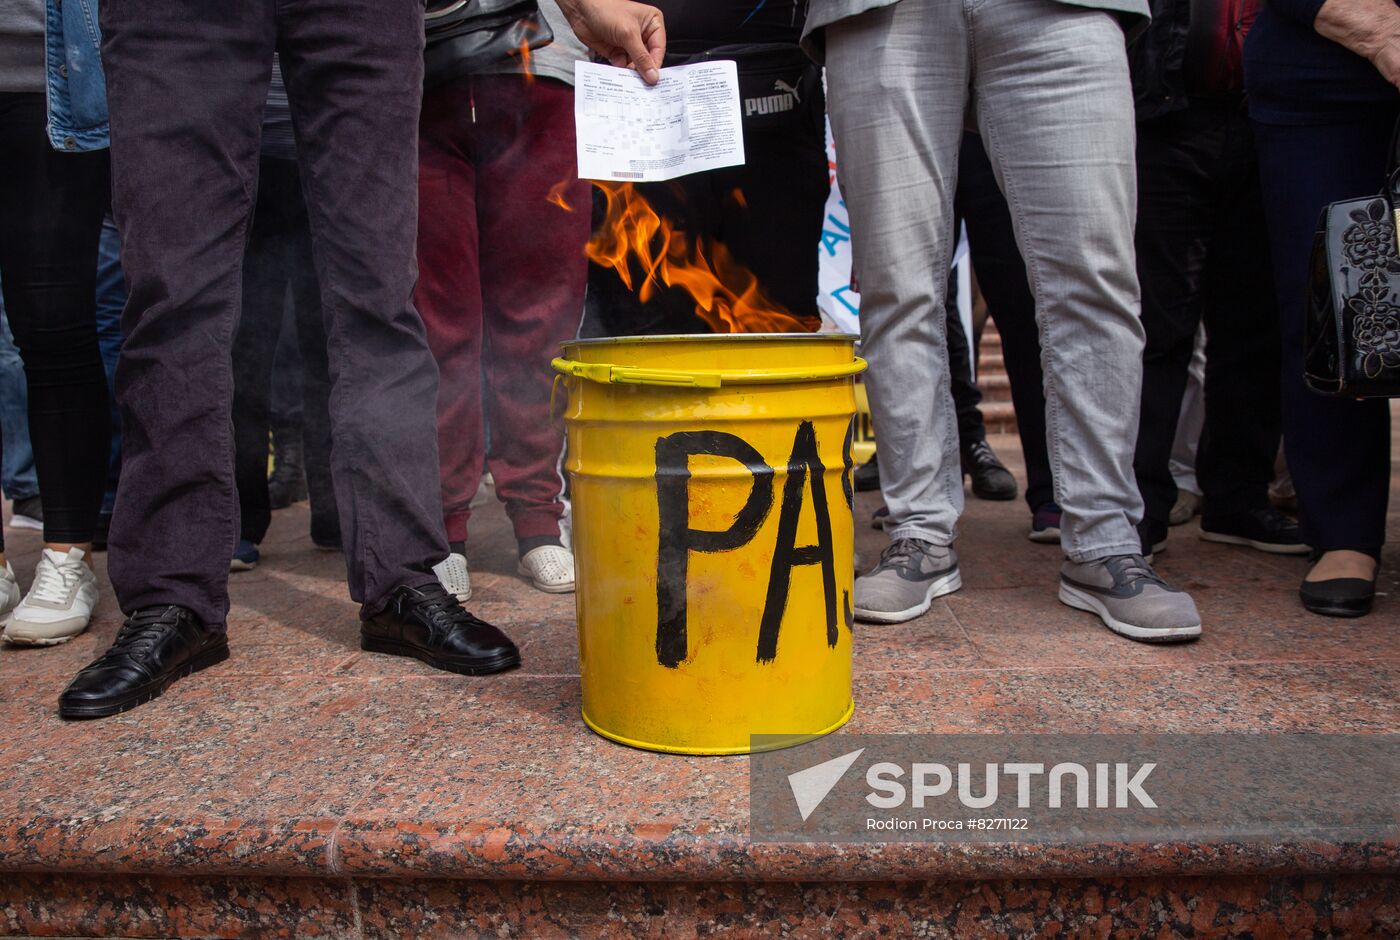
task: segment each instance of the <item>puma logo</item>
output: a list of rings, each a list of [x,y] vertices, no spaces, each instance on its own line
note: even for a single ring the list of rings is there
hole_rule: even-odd
[[[773,86],[776,94],[761,97],[745,99],[745,117],[757,114],[766,115],[791,111],[802,101],[798,88],[782,79],[777,79]]]

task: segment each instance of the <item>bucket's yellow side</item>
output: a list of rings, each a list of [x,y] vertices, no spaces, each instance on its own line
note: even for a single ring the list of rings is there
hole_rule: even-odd
[[[711,754],[748,752],[751,734],[780,735],[795,743],[835,730],[851,716],[851,594],[853,579],[853,531],[849,497],[849,445],[855,401],[851,378],[827,381],[700,390],[614,385],[569,378],[568,432],[577,566],[577,601],[584,719],[596,732],[624,743],[657,750]],[[741,342],[718,351],[723,369],[760,368],[790,354],[797,362],[853,356],[849,342],[786,347]],[[625,351],[629,364],[647,367],[692,362],[691,349],[650,349],[632,342]],[[605,347],[569,351],[606,362],[620,350]]]

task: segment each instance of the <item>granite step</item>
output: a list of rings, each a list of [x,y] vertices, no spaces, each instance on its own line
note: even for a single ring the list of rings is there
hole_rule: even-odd
[[[259,569],[232,578],[231,658],[133,711],[99,722],[63,723],[54,702],[69,676],[109,644],[121,621],[99,556],[102,597],[90,632],[45,651],[0,648],[0,719],[12,732],[0,740],[0,934],[18,936],[237,937],[908,936],[945,937],[1114,936],[1270,937],[1400,935],[1400,838],[1161,832],[1127,841],[1063,838],[1034,842],[916,844],[758,843],[749,840],[748,759],[663,755],[625,748],[596,736],[581,723],[574,597],[538,594],[514,575],[514,534],[498,502],[473,512],[473,611],[518,638],[523,668],[484,680],[445,675],[416,662],[360,652],[355,605],[344,596],[344,560],[311,547],[305,503],[275,514]],[[1060,550],[1027,542],[1025,504],[968,499],[957,542],[965,586],[907,625],[877,629],[857,625],[856,716],[839,734],[913,732],[1005,734],[1218,732],[1400,734],[1400,553],[1386,552],[1377,608],[1362,628],[1302,612],[1294,598],[1306,562],[1200,541],[1195,523],[1175,528],[1158,570],[1193,594],[1208,626],[1201,641],[1177,648],[1132,644],[1054,599]],[[867,525],[880,494],[856,494],[856,551],[876,558],[885,538]],[[33,570],[40,534],[10,530],[6,546],[17,572]],[[997,435],[991,443],[1024,481],[1015,439]],[[1391,500],[1390,532],[1400,532],[1400,499]]]

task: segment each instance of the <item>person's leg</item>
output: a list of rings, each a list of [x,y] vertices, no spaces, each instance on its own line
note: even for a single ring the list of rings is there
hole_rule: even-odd
[[[948,273],[945,298],[946,324],[945,328],[950,374],[950,388],[956,413],[960,444],[965,447],[974,441],[986,438],[985,424],[979,409],[983,394],[974,380],[972,351],[957,302],[958,281],[956,267]]]
[[[1169,463],[1171,473],[1178,490],[1178,499],[1170,521],[1174,525],[1188,521],[1199,510],[1200,488],[1196,473],[1197,455],[1204,422],[1205,332],[1203,325],[1197,332],[1193,345],[1193,353],[1187,369],[1187,379]],[[1177,513],[1184,499],[1189,499],[1189,516],[1178,520]]]
[[[5,626],[4,639],[13,643],[48,645],[64,642],[86,629],[99,593],[89,557],[106,476],[109,435],[107,385],[97,340],[95,307],[98,244],[103,216],[110,201],[109,161],[106,153],[59,154],[52,149],[45,133],[44,95],[11,96],[0,154],[0,217],[6,220],[0,235],[0,277],[8,319],[25,366],[30,436],[44,509],[44,551],[40,554],[30,589]]]
[[[123,263],[131,295],[122,321],[125,338],[117,374],[117,392],[123,416],[124,467],[109,540],[109,573],[125,612],[171,604],[191,610],[208,631],[224,631],[228,608],[227,577],[239,530],[230,408],[233,394],[230,355],[241,302],[242,259],[256,191],[261,109],[270,77],[274,37],[270,4],[232,6],[211,0],[117,0],[103,5],[104,62],[112,124],[114,212],[123,243]]]
[[[972,491],[977,498],[992,500],[1013,500],[1017,492],[1017,485],[1014,477],[998,458],[987,441],[985,424],[980,408],[982,393],[974,377],[975,344],[970,342],[964,327],[957,301],[957,268],[949,272],[945,306],[947,313],[946,329],[950,368],[951,390],[957,415],[961,471],[970,479]],[[955,217],[955,229],[961,229],[961,220]]]
[[[3,457],[0,467],[0,486],[5,497],[17,503],[37,498],[39,491],[33,453],[28,431],[27,383],[21,358],[3,310],[3,300],[0,298],[0,440],[4,441],[0,453]]]
[[[1138,210],[1135,243],[1142,298],[1142,323],[1146,336],[1142,369],[1141,414],[1134,456],[1134,471],[1145,509],[1141,529],[1144,554],[1163,548],[1178,490],[1170,469],[1170,459],[1201,313],[1202,280],[1220,193],[1218,187],[1225,136],[1224,115],[1214,110],[1201,112],[1188,109],[1138,124],[1137,135]]]
[[[484,395],[488,422],[494,430],[487,460],[524,555],[543,544],[559,544],[563,483],[559,467],[564,435],[549,413],[554,374],[549,365],[561,343],[575,337],[582,314],[586,269],[584,246],[588,239],[588,219],[583,213],[567,211],[546,199],[551,188],[561,180],[571,180],[564,199],[575,205],[586,195],[587,183],[573,181],[572,88],[547,78],[528,82],[514,75],[478,78],[478,115],[492,135],[491,157],[479,165],[480,264],[486,346]],[[530,576],[537,587],[560,591],[572,588],[572,576],[557,584],[533,571]]]
[[[416,270],[414,255],[417,223],[417,127],[422,94],[422,6],[414,0],[306,0],[278,8],[279,52],[295,128],[329,343],[334,476],[351,593],[367,618],[384,610],[395,590],[436,584],[432,568],[449,554],[443,526],[435,421],[438,376],[412,296]]]
[[[1040,343],[1035,317],[1035,303],[1016,241],[1009,210],[979,136],[967,132],[961,146],[956,205],[967,226],[974,272],[1002,341],[1003,358],[1010,385],[1027,474],[1026,501],[1033,514],[1054,502],[1054,485],[1048,456]],[[1053,536],[1058,543],[1058,529]]]
[[[955,408],[951,397],[944,302],[953,243],[952,208],[968,71],[965,31],[960,10],[929,0],[907,0],[838,23],[828,29],[828,104],[838,149],[842,153],[841,184],[852,218],[854,264],[861,287],[862,354],[870,365],[865,380],[878,433],[882,490],[891,513],[885,527],[891,539],[916,538],[942,546],[952,545],[963,503]]]
[[[418,126],[423,93],[422,3],[415,0],[302,0],[277,7],[278,51],[294,127],[326,332],[332,388],[329,407],[334,445],[331,456],[351,597],[361,603],[361,649],[414,657],[440,670],[475,675],[499,672],[520,665],[519,649],[495,627],[472,616],[440,582],[433,568],[450,555],[443,523],[436,427],[438,373],[413,299],[418,201]]]
[[[1358,401],[1312,393],[1303,382],[1303,314],[1311,248],[1319,214],[1325,205],[1373,191],[1384,174],[1387,145],[1395,120],[1395,109],[1384,109],[1374,114],[1326,125],[1254,125],[1281,331],[1281,374],[1285,452],[1298,497],[1303,540],[1324,555],[1308,579],[1371,578],[1385,538],[1385,520],[1389,495],[1390,425],[1388,402],[1381,400]]]
[[[467,538],[471,501],[481,481],[485,458],[485,435],[483,418],[481,240],[478,234],[478,143],[506,131],[496,125],[496,104],[483,92],[473,121],[470,105],[474,80],[465,78],[429,89],[425,95],[419,133],[419,190],[418,253],[420,276],[414,295],[440,375],[437,405],[437,426],[443,504],[441,508],[449,543],[463,543]],[[537,233],[521,218],[517,236],[531,240]],[[524,430],[511,420],[507,437]],[[524,203],[510,207],[512,212],[528,213]]]
[[[120,236],[110,209],[104,217],[99,249],[99,264],[97,280],[97,320],[98,336],[109,392],[111,427],[107,479],[97,533],[94,538],[94,548],[105,549],[121,471],[121,419],[115,392],[115,375],[122,344],[121,317],[128,296],[120,258]]]
[[[1121,29],[1111,15],[1032,0],[990,0],[974,12],[973,43],[976,52],[974,97],[982,138],[1007,201],[1036,302],[1045,377],[1049,449],[1058,501],[1063,510],[1062,544],[1076,563],[1139,550],[1135,529],[1143,508],[1130,468],[1141,387],[1142,326],[1138,318],[1139,290],[1131,243],[1136,204],[1133,110]]]
[[[328,357],[328,342],[319,287],[316,276],[308,215],[297,168],[292,166],[297,182],[288,195],[288,236],[285,247],[285,265],[288,272],[299,362],[300,392],[302,403],[300,432],[302,461],[310,510],[310,537],[317,548],[337,550],[343,545],[331,465],[332,431],[329,407],[331,388]]]
[[[295,314],[283,296],[283,318],[272,356],[274,363],[270,392],[270,401],[273,467],[269,480],[269,503],[273,509],[280,509],[307,498],[304,453],[305,398],[304,393],[304,364]],[[282,259],[289,282],[293,275],[294,235],[288,231],[282,241]],[[300,212],[304,220],[304,201],[300,193],[299,173],[293,160],[282,160],[293,175]],[[314,264],[304,272],[314,283]],[[291,206],[283,206],[290,213]]]
[[[1221,184],[1216,203],[1217,214],[1204,276],[1204,311],[1207,340],[1204,392],[1205,419],[1195,467],[1202,494],[1201,537],[1276,553],[1305,554],[1309,551],[1296,524],[1273,508],[1268,497],[1281,437],[1280,364],[1280,329],[1252,128],[1243,114],[1231,114],[1221,155]]]
[[[1148,642],[1175,642],[1200,636],[1200,616],[1189,596],[1168,587],[1143,559],[1136,529],[1143,507],[1131,470],[1141,388],[1142,326],[1138,316],[1139,292],[1133,253],[1136,183],[1132,94],[1121,28],[1110,13],[1032,0],[988,0],[971,11],[975,106],[984,141],[1007,200],[1036,301],[1046,381],[1048,440],[1062,518],[1061,543],[1068,557],[1060,571],[1059,598],[1064,604],[1093,613],[1117,634]]]
[[[96,523],[106,474],[108,404],[105,374],[97,341],[95,307],[98,244],[103,216],[110,197],[107,153],[59,154],[52,149],[45,134],[44,96],[26,96],[18,114],[22,119],[7,129],[3,171],[6,180],[3,213],[6,222],[0,234],[0,277],[8,321],[22,358],[27,382],[29,428],[39,485],[45,504],[45,542],[64,551],[74,545],[89,546]]]
[[[289,187],[297,186],[295,167],[288,161],[263,158],[260,162],[257,198],[243,263],[243,292],[241,313],[232,351],[233,393],[232,414],[235,448],[235,475],[240,511],[240,539],[256,546],[261,543],[271,522],[268,475],[271,398],[275,352],[284,322],[287,273],[284,266],[285,204]],[[241,551],[233,563],[240,569],[248,566],[255,556]]]
[[[934,597],[959,588],[961,580],[952,546],[963,501],[956,417],[950,390],[944,302],[953,241],[952,211],[969,68],[967,35],[961,7],[932,0],[905,0],[840,22],[827,29],[828,102],[838,151],[842,154],[841,183],[852,220],[854,266],[862,288],[862,354],[870,364],[865,381],[879,438],[881,484],[890,515],[883,525],[891,540],[878,565],[855,583],[854,612],[860,619],[897,623],[925,612]]]

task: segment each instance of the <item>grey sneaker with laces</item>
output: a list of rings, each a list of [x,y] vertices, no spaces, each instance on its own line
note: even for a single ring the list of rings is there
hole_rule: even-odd
[[[1201,635],[1201,618],[1189,594],[1169,587],[1142,555],[1118,555],[1083,563],[1066,560],[1061,569],[1059,597],[1065,605],[1096,614],[1111,630],[1135,640],[1157,643],[1179,642],[1193,640]]]
[[[956,591],[962,586],[955,550],[950,547],[938,546],[920,539],[902,538],[892,541],[882,554],[879,563],[868,573],[856,579],[854,589],[854,617],[860,621],[878,623],[899,623],[913,619],[928,610],[934,598]]]

